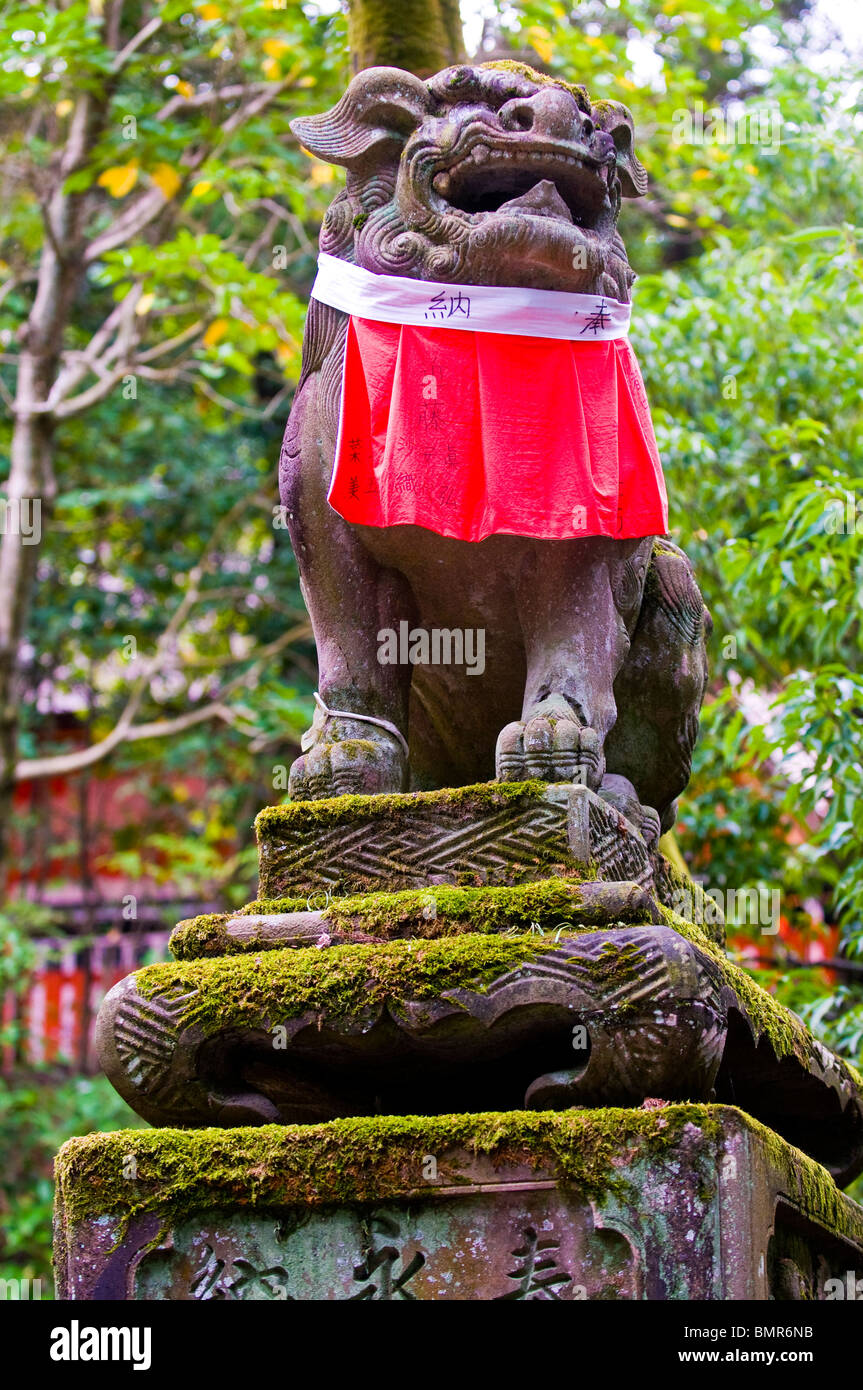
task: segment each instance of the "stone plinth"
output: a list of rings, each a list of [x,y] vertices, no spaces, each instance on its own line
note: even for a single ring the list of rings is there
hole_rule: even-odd
[[[342,1120],[315,1126],[189,1131],[129,1131],[72,1139],[57,1159],[56,1265],[59,1297],[67,1299],[496,1300],[716,1300],[821,1299],[835,1295],[827,1281],[863,1277],[863,1210],[840,1193],[825,1170],[739,1110],[725,1106],[675,1105],[658,1108]]]
[[[583,785],[534,783],[491,783],[442,791],[373,796],[344,796],[267,808],[256,819],[260,859],[260,895],[269,898],[326,892],[355,893],[378,889],[413,889],[435,884],[503,886],[560,874],[653,885],[654,869],[643,833],[616,808]]]

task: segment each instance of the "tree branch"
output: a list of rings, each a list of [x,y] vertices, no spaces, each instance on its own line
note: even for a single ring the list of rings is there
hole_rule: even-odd
[[[162,17],[154,16],[116,55],[112,63],[111,69],[112,73],[119,73],[140,46],[156,33],[162,26]]]

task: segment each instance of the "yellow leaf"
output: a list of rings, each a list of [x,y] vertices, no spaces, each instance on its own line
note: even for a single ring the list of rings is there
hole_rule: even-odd
[[[316,80],[314,76],[310,75],[303,76],[305,77],[300,78],[297,85],[303,88],[307,88],[315,86]]]
[[[198,7],[201,18],[207,21],[218,19],[222,17],[222,11],[218,5],[209,3],[197,6]]]
[[[621,76],[618,80],[621,86],[630,91],[637,91],[637,84],[625,76]]]
[[[666,217],[666,222],[670,225],[677,228],[688,229],[689,223],[687,219],[676,214],[668,214]]]
[[[713,176],[711,170],[706,168],[700,168],[693,171],[692,176],[693,181],[703,181],[709,179]]]
[[[262,70],[266,78],[272,81],[278,81],[281,77],[281,69],[279,63],[273,57],[267,57],[262,64]]]
[[[118,198],[123,197],[130,192],[137,182],[138,174],[137,162],[133,161],[126,165],[120,166],[113,166],[104,171],[98,178],[98,184],[107,189],[111,197]]]
[[[744,167],[745,172],[752,176],[757,176],[759,172],[758,167],[751,163],[747,163]]]
[[[194,89],[192,85],[183,80],[178,82],[175,89],[177,93],[188,99],[194,96]]]
[[[55,112],[59,117],[63,118],[70,114],[74,107],[73,101],[67,98],[58,102],[55,107]]]
[[[312,166],[311,171],[311,177],[312,183],[318,186],[324,185],[332,182],[335,177],[335,171],[333,167],[316,161]]]
[[[228,320],[224,319],[217,319],[212,322],[207,329],[204,335],[203,342],[205,346],[210,347],[215,346],[225,335],[229,326]]]
[[[152,293],[143,294],[135,307],[135,312],[137,316],[143,316],[147,314],[152,307],[156,296]]]
[[[192,196],[196,198],[205,196],[212,188],[212,182],[208,180],[201,180],[194,185],[191,191]]]
[[[723,42],[717,35],[711,35],[706,42],[708,48],[713,52],[718,53],[722,51],[723,47]]]
[[[554,48],[548,30],[541,26],[532,26],[527,32],[528,41],[543,62],[550,63],[554,56]]]
[[[160,163],[150,171],[150,177],[163,194],[166,200],[171,200],[181,185],[182,180],[173,167],[165,163]]]
[[[285,53],[290,51],[290,44],[283,40],[270,38],[264,41],[262,46],[264,53],[273,58],[278,59]]]

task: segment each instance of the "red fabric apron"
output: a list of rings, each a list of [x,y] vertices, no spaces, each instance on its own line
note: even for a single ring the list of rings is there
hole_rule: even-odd
[[[459,540],[477,541],[498,532],[547,539],[601,536],[632,538],[666,533],[668,526],[666,490],[643,382],[629,339],[578,341],[381,322],[351,316],[347,336],[339,443],[328,501],[351,523],[383,527],[413,524]]]

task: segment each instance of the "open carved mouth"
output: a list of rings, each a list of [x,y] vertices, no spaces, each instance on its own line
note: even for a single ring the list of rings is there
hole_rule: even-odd
[[[515,214],[549,217],[567,221],[585,230],[595,230],[602,214],[610,210],[608,190],[611,165],[598,163],[589,157],[556,149],[507,149],[479,143],[464,157],[449,167],[436,173],[432,181],[433,190],[451,206],[471,215],[505,212]]]

